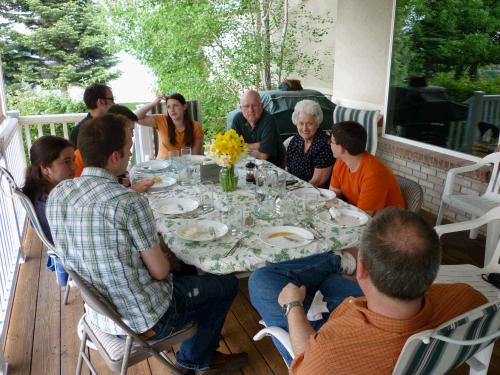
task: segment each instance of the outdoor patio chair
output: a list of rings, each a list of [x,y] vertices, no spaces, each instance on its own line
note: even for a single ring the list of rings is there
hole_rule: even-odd
[[[496,248],[493,255],[486,267],[480,268],[470,264],[452,265],[443,265],[440,267],[436,282],[441,283],[455,283],[459,282],[466,283],[482,293],[490,301],[500,298],[500,289],[491,284],[483,279],[482,275],[492,273],[500,273],[500,238],[496,237]],[[441,236],[446,233],[450,233],[469,230],[491,222],[500,219],[500,205],[479,218],[463,222],[436,226],[435,229],[439,236]]]
[[[373,155],[375,155],[377,147],[377,123],[380,111],[376,110],[369,110],[357,109],[339,106],[336,106],[333,115],[333,122],[334,124],[345,121],[355,121],[361,124],[367,130],[367,141],[366,150]]]
[[[283,144],[285,148],[285,150],[287,150],[290,143],[294,136],[291,136],[289,137],[283,141]]]
[[[38,236],[47,249],[47,255],[50,257],[56,257],[57,255],[55,247],[47,238],[40,223],[34,207],[31,201],[22,191],[17,185],[13,177],[8,170],[0,166],[0,179],[5,178],[10,185],[13,196],[18,199],[28,215],[30,222]],[[68,278],[68,282],[66,286],[63,301],[64,305],[66,305],[68,300],[70,289],[71,289],[70,284],[71,278]]]
[[[396,175],[400,188],[405,200],[406,204],[406,208],[410,211],[417,213],[419,212],[422,205],[423,199],[423,190],[421,186],[416,182],[407,178],[402,176]]]
[[[483,305],[444,323],[436,328],[420,332],[409,337],[404,345],[392,374],[397,375],[442,375],[458,367],[465,362],[470,366],[470,375],[486,375],[494,343],[500,335],[500,301],[496,300]],[[256,342],[266,336],[273,336],[281,343],[293,358],[294,356],[288,332],[280,327],[267,327],[258,332],[253,338]]]
[[[500,206],[500,152],[496,152],[484,157],[481,162],[475,164],[457,168],[450,169],[448,172],[443,192],[442,199],[437,218],[436,225],[441,224],[444,214],[445,205],[465,212],[469,214],[474,218],[479,217],[495,207]],[[459,174],[476,170],[482,167],[493,165],[491,177],[486,190],[483,195],[455,194],[453,190],[456,176]],[[486,247],[484,261],[485,266],[492,257],[496,242],[500,234],[500,220],[493,220],[488,223],[487,230]],[[471,237],[474,238],[476,231],[471,231]]]
[[[182,374],[164,352],[173,346],[193,336],[196,331],[196,323],[191,323],[174,332],[169,336],[160,340],[149,342],[142,339],[125,324],[120,316],[112,305],[89,283],[72,270],[67,270],[71,277],[79,288],[83,299],[86,305],[98,313],[113,321],[123,332],[124,338],[103,332],[89,321],[85,316],[82,320],[83,332],[79,352],[76,374],[80,375],[84,359],[93,374],[97,373],[86,352],[87,340],[90,339],[110,369],[115,372],[120,370],[120,375],[126,374],[129,367],[152,356],[158,359],[172,373],[178,375]]]

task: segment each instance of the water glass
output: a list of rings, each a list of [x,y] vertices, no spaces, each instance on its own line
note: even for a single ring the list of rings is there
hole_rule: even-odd
[[[303,201],[303,211],[305,214],[305,219],[309,221],[312,221],[317,213],[318,213],[320,205],[320,201],[319,196],[316,191],[315,193],[308,193],[304,194]]]
[[[214,209],[214,186],[212,182],[204,182],[201,188],[200,195],[200,202],[201,210],[205,213],[206,213]]]
[[[189,157],[192,153],[192,151],[190,147],[184,147],[180,149],[182,150],[181,151],[180,155],[183,157],[189,158]]]

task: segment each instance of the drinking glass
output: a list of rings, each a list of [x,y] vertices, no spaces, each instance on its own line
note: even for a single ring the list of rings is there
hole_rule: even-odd
[[[201,208],[204,213],[206,213],[214,209],[214,184],[208,181],[203,183],[200,190],[200,198]]]
[[[304,194],[303,201],[304,207],[305,219],[308,221],[312,221],[317,213],[318,213],[320,205],[320,201],[319,196],[316,191],[313,193],[308,193]]]
[[[170,161],[170,167],[172,171],[175,175],[177,175],[179,171],[179,151],[177,150],[167,151],[167,157]]]
[[[180,155],[183,157],[189,157],[192,153],[191,148],[189,147],[183,147],[182,149],[181,147],[181,151]]]

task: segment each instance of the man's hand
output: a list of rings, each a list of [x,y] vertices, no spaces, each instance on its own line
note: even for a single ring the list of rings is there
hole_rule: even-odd
[[[154,183],[154,179],[150,178],[152,179],[145,179],[133,184],[132,185],[131,187],[134,191],[139,192],[147,192],[152,187]]]
[[[281,291],[278,297],[278,303],[282,306],[286,304],[294,301],[298,301],[303,302],[305,298],[306,294],[306,287],[304,286],[299,287],[292,283],[288,283]]]

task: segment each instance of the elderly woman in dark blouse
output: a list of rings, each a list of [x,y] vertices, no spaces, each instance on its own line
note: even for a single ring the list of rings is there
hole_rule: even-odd
[[[301,179],[319,187],[323,187],[328,181],[330,177],[334,158],[331,149],[328,135],[319,127],[323,119],[323,114],[320,106],[317,102],[310,100],[302,100],[296,104],[292,117],[292,122],[296,125],[298,132],[291,140],[287,149],[287,170],[292,174]]]

